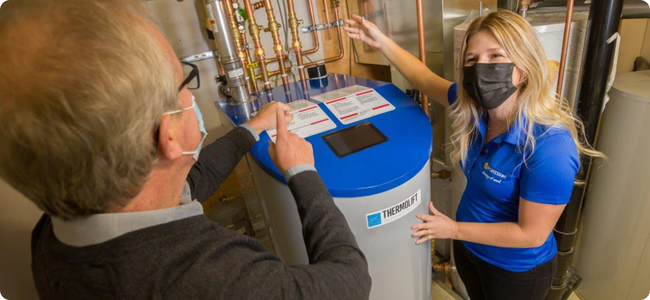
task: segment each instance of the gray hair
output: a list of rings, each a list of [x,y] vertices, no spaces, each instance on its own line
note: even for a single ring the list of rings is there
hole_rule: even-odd
[[[49,215],[67,219],[105,211],[108,203],[123,205],[139,193],[156,163],[154,133],[164,112],[178,107],[178,89],[173,65],[160,42],[152,36],[153,23],[143,1],[111,0],[11,0],[1,5],[0,14],[0,138],[0,176]]]

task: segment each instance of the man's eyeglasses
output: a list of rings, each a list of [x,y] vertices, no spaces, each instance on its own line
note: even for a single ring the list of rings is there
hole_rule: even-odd
[[[183,81],[179,87],[179,93],[185,86],[189,89],[198,89],[200,86],[200,82],[199,71],[197,66],[193,64],[185,62],[181,62],[183,70],[183,75],[185,79]],[[159,135],[159,127],[157,124],[154,134],[153,156],[157,151],[157,147]],[[190,107],[170,112],[164,113],[167,114],[175,113],[194,108],[195,103]]]
[[[183,81],[179,87],[179,93],[185,86],[189,89],[198,89],[200,86],[200,82],[199,71],[197,66],[193,64],[185,62],[181,62],[183,69],[183,75],[185,79]]]

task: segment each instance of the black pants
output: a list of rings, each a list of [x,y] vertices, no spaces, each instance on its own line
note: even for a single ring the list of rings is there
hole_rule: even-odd
[[[454,253],[456,266],[460,276],[467,289],[468,294],[471,300],[543,300],[546,296],[549,290],[553,276],[557,268],[557,256],[548,262],[541,264],[530,270],[523,272],[512,272],[492,265],[478,257],[468,250],[461,241],[454,240]]]

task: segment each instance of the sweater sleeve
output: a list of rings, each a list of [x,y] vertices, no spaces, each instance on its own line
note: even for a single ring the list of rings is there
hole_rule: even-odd
[[[289,186],[295,199],[302,224],[302,231],[310,264],[290,266],[285,264],[274,255],[265,250],[241,244],[236,251],[240,260],[237,267],[232,269],[246,271],[232,273],[221,299],[272,299],[357,300],[368,299],[371,285],[366,258],[360,250],[345,218],[337,207],[317,172],[313,171],[305,171],[291,178]]]
[[[234,169],[243,156],[247,153],[256,142],[255,138],[248,129],[241,127],[236,127],[219,139],[202,149],[198,160],[193,166],[188,174],[187,181],[190,187],[192,199],[196,199],[201,202],[207,200]]]

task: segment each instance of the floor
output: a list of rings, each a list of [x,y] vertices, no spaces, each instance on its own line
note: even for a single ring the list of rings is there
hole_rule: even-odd
[[[461,297],[437,279],[434,279],[432,286],[432,300],[463,300],[463,298]],[[574,292],[567,300],[583,300],[578,297]]]
[[[433,280],[432,289],[432,300],[461,300],[464,299],[454,292],[443,283],[436,279]]]

